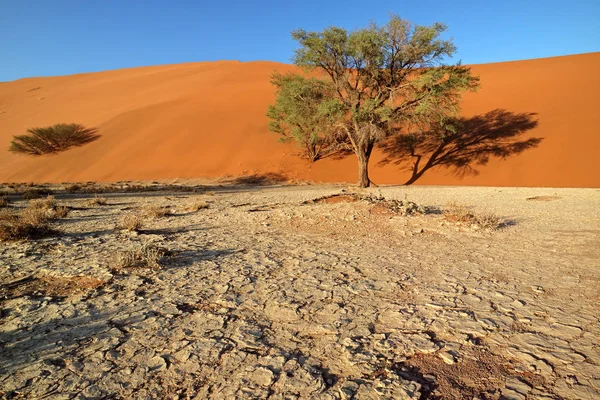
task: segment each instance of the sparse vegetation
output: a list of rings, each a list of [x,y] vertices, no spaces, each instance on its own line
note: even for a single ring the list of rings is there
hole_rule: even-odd
[[[54,219],[61,219],[66,218],[69,212],[69,208],[65,206],[59,206],[54,209]]]
[[[23,199],[27,200],[36,199],[52,195],[54,191],[47,189],[33,188],[35,189],[28,189],[22,192]]]
[[[142,215],[138,214],[128,214],[123,216],[117,224],[116,229],[134,232],[140,231],[142,228],[144,223]]]
[[[187,205],[187,210],[190,211],[195,212],[204,209],[208,209],[209,205],[206,201],[202,200],[195,200],[193,201]]]
[[[36,156],[47,154],[55,154],[69,149],[73,147],[81,146],[100,138],[95,128],[87,128],[79,124],[67,124],[62,123],[46,127],[31,128],[27,130],[28,134],[22,135],[15,135],[8,150],[14,153]]]
[[[500,228],[503,224],[502,218],[490,212],[480,213],[475,213],[467,206],[455,203],[449,203],[444,210],[445,219],[452,222],[456,222],[472,226],[478,227],[482,229],[495,230]]]
[[[172,213],[170,207],[166,206],[153,205],[149,205],[144,208],[144,213],[148,216],[154,218],[160,218],[171,215]]]
[[[100,197],[96,196],[87,200],[86,200],[85,204],[87,207],[91,207],[102,206],[107,205],[107,199],[103,197]]]
[[[78,184],[72,184],[65,187],[65,191],[68,192],[72,193],[73,192],[77,192],[81,190],[82,186]]]
[[[425,214],[428,212],[427,208],[414,202],[407,200],[384,200],[388,209],[396,213],[403,215],[410,215]]]
[[[3,210],[0,214],[0,241],[18,240],[34,238],[40,237],[52,232],[49,222],[64,218],[68,215],[69,209],[64,206],[59,206],[53,196],[48,198],[35,200],[31,201],[26,208],[19,211],[7,210]]]
[[[158,269],[162,267],[161,260],[168,253],[165,249],[151,245],[144,245],[138,247],[117,253],[114,258],[112,268],[114,272],[120,272],[125,269],[130,268],[147,268]]]
[[[49,196],[45,198],[35,199],[31,200],[28,205],[29,207],[37,209],[54,209],[57,205],[57,201],[53,196]]]

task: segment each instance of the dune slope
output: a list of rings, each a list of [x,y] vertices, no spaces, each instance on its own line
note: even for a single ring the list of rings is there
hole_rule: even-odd
[[[356,177],[356,160],[352,155],[342,159],[327,159],[311,164],[299,158],[293,145],[279,143],[277,135],[267,130],[266,107],[274,100],[274,91],[268,80],[271,72],[293,70],[292,66],[270,62],[251,62],[224,61],[137,68],[58,77],[30,78],[0,84],[0,181],[23,182],[104,181],[144,179],[218,177],[229,175],[277,173],[296,179],[329,182],[353,182]],[[474,73],[481,77],[482,86],[479,92],[465,95],[462,114],[468,118],[500,109],[512,113],[536,113],[530,117],[535,124],[522,127],[517,139],[540,138],[539,144],[504,159],[492,157],[486,165],[476,165],[476,159],[469,163],[471,168],[460,174],[443,165],[427,170],[415,183],[424,184],[515,186],[600,187],[600,169],[596,157],[600,143],[598,128],[600,124],[600,76],[600,52],[580,55],[472,66]],[[61,154],[34,158],[12,154],[7,151],[12,135],[24,133],[28,127],[51,125],[60,122],[74,122],[97,128],[101,137],[97,141]],[[411,176],[406,164],[382,163],[387,155],[378,149],[371,163],[371,177],[375,183],[403,183]]]

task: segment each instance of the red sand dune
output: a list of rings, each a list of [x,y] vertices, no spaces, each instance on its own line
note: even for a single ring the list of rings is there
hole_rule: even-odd
[[[265,113],[275,94],[268,77],[274,70],[287,71],[295,67],[271,62],[249,62],[223,61],[136,68],[59,77],[21,79],[0,84],[0,181],[23,182],[107,181],[144,179],[218,177],[233,175],[280,173],[295,179],[329,182],[355,182],[357,166],[353,155],[341,160],[325,159],[312,164],[300,159],[294,146],[279,144],[277,135],[268,131]],[[577,187],[600,187],[599,137],[600,117],[600,53],[472,66],[473,72],[481,77],[482,88],[476,93],[465,95],[462,115],[472,116],[500,108],[517,113],[537,113],[538,125],[524,136],[544,138],[539,146],[503,160],[493,159],[479,170],[479,175],[459,177],[446,168],[428,170],[417,184]],[[36,158],[11,154],[7,151],[12,135],[25,133],[27,128],[54,124],[74,122],[97,128],[101,138],[94,142],[61,154]],[[396,165],[377,165],[382,153],[375,153],[371,163],[371,178],[378,184],[404,183],[410,174]]]

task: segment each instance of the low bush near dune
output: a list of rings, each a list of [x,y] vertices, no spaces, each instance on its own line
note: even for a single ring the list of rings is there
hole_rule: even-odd
[[[149,205],[151,206],[146,206],[144,209],[144,213],[148,216],[154,218],[160,218],[171,215],[172,214],[170,209],[167,205],[167,207],[155,205]]]
[[[41,198],[52,195],[53,194],[52,190],[46,189],[27,189],[21,193],[23,197],[23,199],[28,200]]]
[[[29,202],[28,206],[29,208],[40,209],[54,209],[57,205],[57,201],[53,196],[49,196],[45,198],[34,199]]]
[[[201,200],[195,200],[197,201],[193,201],[186,206],[187,210],[193,212],[198,211],[202,209],[207,209],[209,208],[209,204],[205,201]]]
[[[0,241],[9,241],[27,239],[40,237],[50,232],[49,224],[45,221],[39,220],[36,222],[29,218],[22,218],[22,215],[10,212],[2,212],[0,215]]]
[[[7,198],[5,197],[0,197],[0,208],[3,208],[8,207],[9,202]]]
[[[87,200],[84,204],[88,207],[92,207],[101,206],[107,205],[107,199],[103,197],[100,197],[96,196],[92,198]]]
[[[53,232],[49,222],[64,218],[68,215],[69,209],[64,206],[58,206],[54,198],[49,198],[31,201],[26,208],[19,211],[3,210],[0,214],[0,241],[20,240],[38,238]]]
[[[143,217],[138,214],[128,214],[123,216],[117,224],[116,229],[125,231],[136,232],[141,230],[144,224]]]
[[[503,224],[502,218],[492,213],[475,213],[468,207],[464,205],[453,203],[449,203],[444,210],[445,219],[452,222],[456,222],[478,227],[483,229],[494,230],[499,229]]]

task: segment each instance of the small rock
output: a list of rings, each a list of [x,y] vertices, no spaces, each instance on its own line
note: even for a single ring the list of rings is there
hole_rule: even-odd
[[[444,361],[444,363],[451,365],[455,363],[456,361],[455,357],[451,354],[448,352],[444,351],[439,353],[438,352],[438,356]]]
[[[531,390],[531,386],[521,380],[517,378],[512,377],[508,377],[506,381],[506,388],[514,391],[520,394],[525,395]]]
[[[544,293],[545,291],[543,287],[542,286],[534,285],[535,286],[531,286],[531,288],[534,292],[539,293]]]
[[[251,380],[262,386],[267,386],[271,384],[273,377],[273,372],[270,370],[266,368],[260,367],[253,371],[251,375]]]
[[[579,383],[577,377],[574,375],[570,375],[565,378],[566,383],[570,385],[578,384]]]

